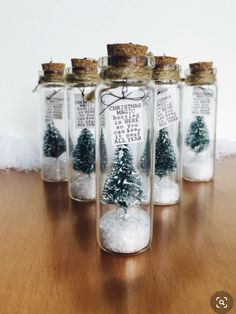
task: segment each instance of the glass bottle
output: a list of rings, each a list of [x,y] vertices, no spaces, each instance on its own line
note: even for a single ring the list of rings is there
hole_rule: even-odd
[[[177,203],[180,199],[181,166],[181,145],[180,140],[181,136],[180,113],[181,94],[180,71],[180,66],[176,64],[177,58],[165,56],[157,56],[155,59],[155,67],[153,70],[153,78],[156,88],[156,100],[157,120],[158,124],[155,139],[155,171],[153,189],[153,202],[157,205],[169,205]]]
[[[216,71],[212,62],[200,62],[191,64],[189,70],[186,71],[186,81],[184,87],[183,116],[183,124],[184,128],[183,135],[183,178],[189,181],[198,182],[205,182],[213,180],[214,174],[215,152],[216,120],[217,98]]]
[[[97,83],[97,60],[84,58],[85,59],[72,59],[72,68],[68,68],[66,77],[67,85],[66,91],[68,119],[68,140],[69,162],[69,180],[68,184],[69,192],[69,196],[73,199],[79,201],[92,201],[96,199],[95,156],[95,90]]]
[[[41,176],[44,181],[53,182],[67,181],[67,170],[66,137],[64,93],[64,71],[65,65],[61,63],[55,63],[51,62],[49,63],[42,64],[43,71],[39,71],[39,84],[37,89],[39,93],[41,105],[41,136],[41,157]]]
[[[96,165],[97,181],[97,239],[101,248],[109,253],[132,254],[141,252],[150,246],[152,236],[153,214],[152,195],[153,158],[154,107],[155,87],[151,79],[154,58],[146,56],[147,46],[128,44],[107,45],[108,56],[99,59],[100,76],[102,81],[97,90],[96,124],[97,144],[97,161]]]

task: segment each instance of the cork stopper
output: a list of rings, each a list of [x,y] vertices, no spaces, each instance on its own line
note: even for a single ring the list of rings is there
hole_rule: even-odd
[[[92,68],[96,69],[97,63],[98,62],[94,59],[88,58],[78,59],[80,58],[73,58],[72,60],[71,58],[72,67],[75,68]]]
[[[142,67],[147,65],[147,53],[148,47],[143,45],[129,43],[127,44],[109,44],[107,45],[108,57],[108,64],[109,66],[118,67]]]
[[[48,62],[50,63],[46,63],[42,64],[43,71],[46,72],[61,72],[63,73],[65,68],[65,64],[61,63]]]
[[[51,61],[52,62],[47,63],[43,63],[42,66],[43,71],[39,73],[39,85],[40,83],[49,82],[63,82],[64,80],[64,76],[65,64],[63,63],[55,63]]]
[[[177,60],[177,58],[169,56],[168,56],[162,55],[164,56],[154,56],[155,60],[155,66],[160,67],[160,66],[169,65],[175,65]]]
[[[196,72],[202,71],[209,70],[213,68],[213,62],[196,62],[198,63],[193,63],[189,64],[190,69],[193,73]]]
[[[108,56],[119,56],[117,57],[126,56],[145,56],[147,53],[148,48],[147,46],[129,43],[127,44],[108,44],[107,47]]]
[[[98,76],[97,75],[97,60],[90,58],[72,58],[71,60],[72,68],[68,68],[67,70],[66,81],[69,83],[88,82],[92,83],[97,81]]]
[[[155,66],[153,70],[152,77],[154,81],[159,82],[179,82],[180,80],[180,72],[181,68],[180,66],[176,64],[177,59],[178,58],[164,55],[162,56],[154,56],[155,62]]]

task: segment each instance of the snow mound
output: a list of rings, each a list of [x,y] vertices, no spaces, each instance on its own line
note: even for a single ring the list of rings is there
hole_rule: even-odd
[[[40,167],[40,153],[37,145],[33,144],[29,139],[22,138],[5,134],[0,134],[0,169],[13,168],[19,170],[38,170]]]

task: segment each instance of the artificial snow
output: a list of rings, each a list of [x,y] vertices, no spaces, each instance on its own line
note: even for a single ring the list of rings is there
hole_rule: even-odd
[[[216,158],[219,159],[220,159],[224,157],[232,156],[236,155],[236,142],[225,140],[217,140],[216,143]]]
[[[196,181],[208,181],[212,179],[213,177],[213,159],[212,162],[210,164],[203,161],[202,164],[197,164],[193,162],[185,163],[183,165],[183,178],[187,179],[185,180]]]
[[[124,209],[120,207],[110,210],[101,217],[99,226],[100,230],[101,243],[105,249],[111,252],[120,253],[135,253],[140,251],[144,249],[148,246],[150,239],[150,216],[143,210],[136,206],[134,206],[127,209],[127,213],[125,215]]]
[[[13,168],[19,170],[38,170],[40,167],[40,156],[38,146],[29,139],[21,138],[5,134],[0,134],[0,169]]]
[[[42,176],[45,181],[53,182],[57,182],[66,181],[67,179],[67,162],[65,158],[61,159],[57,159],[52,157],[45,157],[43,160],[41,172],[42,172]]]
[[[179,185],[168,177],[164,177],[160,179],[157,175],[154,179],[153,199],[154,204],[163,205],[173,204],[179,201],[180,191]]]
[[[72,198],[78,200],[95,200],[96,196],[96,180],[95,173],[90,174],[90,176],[86,174],[81,175],[81,176],[72,182],[71,181],[70,188],[70,193]]]

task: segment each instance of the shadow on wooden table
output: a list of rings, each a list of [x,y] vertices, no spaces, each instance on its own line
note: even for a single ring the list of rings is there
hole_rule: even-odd
[[[72,220],[74,227],[74,234],[79,247],[83,251],[87,251],[96,249],[96,203],[94,202],[85,203],[73,201],[75,200],[70,200],[70,206],[72,214]]]
[[[67,189],[67,184],[66,182],[58,183],[50,183],[42,181],[44,192],[44,194],[48,215],[51,221],[57,221],[63,218],[68,212],[69,207],[68,205],[69,201]]]
[[[139,309],[145,309],[143,313],[152,313],[153,309],[158,310],[162,313],[184,313],[185,307],[178,301],[182,296],[183,292],[189,301],[193,290],[201,292],[203,286],[202,279],[209,271],[205,264],[205,257],[207,253],[204,243],[208,230],[206,222],[210,213],[207,207],[212,198],[213,184],[191,184],[185,183],[184,188],[185,197],[182,203],[173,206],[155,207],[154,212],[154,229],[152,247],[141,255],[126,257],[128,256],[111,255],[100,250],[96,242],[96,203],[81,203],[67,199],[67,192],[63,187],[46,185],[47,207],[50,214],[50,219],[56,221],[63,217],[68,217],[60,223],[58,242],[54,243],[52,252],[53,264],[59,269],[64,269],[63,273],[59,272],[57,279],[70,289],[70,295],[79,313],[124,313],[141,313]],[[208,294],[202,302],[208,305]],[[66,224],[69,228],[64,228]]]
[[[150,250],[147,251],[135,256],[125,256],[111,255],[102,251],[100,253],[100,266],[103,271],[103,284],[101,288],[103,289],[103,295],[106,296],[106,313],[130,313],[137,309],[137,301],[136,297],[138,293],[142,294],[142,289],[146,289],[145,282],[147,283],[147,270],[150,269]]]

